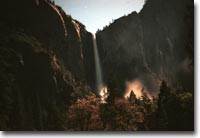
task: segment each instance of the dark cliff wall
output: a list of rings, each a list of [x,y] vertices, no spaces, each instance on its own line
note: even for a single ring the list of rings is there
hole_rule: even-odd
[[[88,74],[95,68],[89,64],[93,62],[91,58],[90,51],[93,51],[92,42],[92,35],[86,31],[83,25],[69,16],[65,14],[63,10],[49,1],[41,0],[24,0],[12,1],[8,0],[8,1],[1,2],[0,9],[0,76],[0,106],[1,110],[0,115],[0,130],[63,130],[63,119],[66,108],[78,98],[83,97],[92,92],[89,86],[84,82],[92,82],[92,74]]]
[[[124,84],[125,80],[140,79],[151,93],[158,92],[160,83],[162,80],[166,80],[171,86],[179,86],[188,91],[194,92],[194,47],[193,12],[193,1],[187,0],[179,0],[175,1],[171,0],[167,1],[163,0],[148,0],[139,14],[135,12],[116,20],[110,25],[101,31],[97,32],[96,36],[102,64],[104,77],[104,80],[107,84],[113,77],[119,80],[119,89],[124,89]]]
[[[92,60],[92,56],[84,49],[93,50],[92,41],[92,34],[86,31],[85,27],[79,22],[75,20],[70,16],[65,14],[65,13],[60,7],[55,5],[47,0],[21,0],[17,2],[6,1],[1,4],[1,21],[12,26],[20,28],[27,33],[33,35],[44,43],[48,45],[48,47],[55,51],[57,55],[69,69],[75,76],[79,78],[84,80],[86,76],[86,72],[85,68],[88,68],[89,65],[84,64],[84,62],[87,63],[86,59],[88,59],[88,55]],[[91,82],[91,80],[86,80]],[[89,69],[92,70],[94,69]]]

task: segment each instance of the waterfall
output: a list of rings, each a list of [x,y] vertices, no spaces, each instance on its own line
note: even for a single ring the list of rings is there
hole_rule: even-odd
[[[98,93],[100,93],[100,92],[103,87],[102,73],[101,68],[99,56],[97,45],[95,37],[95,35],[93,35],[93,40],[94,54],[95,63],[96,73],[96,85]]]

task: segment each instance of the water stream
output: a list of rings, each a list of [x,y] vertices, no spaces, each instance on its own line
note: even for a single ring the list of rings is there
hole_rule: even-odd
[[[95,35],[93,35],[93,40],[94,54],[95,63],[96,75],[96,88],[98,92],[99,94],[100,92],[103,87],[102,73],[101,68],[99,56],[97,45],[95,37]]]

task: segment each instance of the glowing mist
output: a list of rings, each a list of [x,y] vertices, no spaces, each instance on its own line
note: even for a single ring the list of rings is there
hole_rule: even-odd
[[[100,62],[99,56],[98,52],[97,45],[95,37],[95,35],[93,35],[93,40],[94,54],[95,63],[96,73],[96,83],[98,94],[100,92],[102,87],[103,87],[102,74]]]

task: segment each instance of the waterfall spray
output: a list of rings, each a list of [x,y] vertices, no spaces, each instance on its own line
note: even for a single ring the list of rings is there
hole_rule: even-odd
[[[97,45],[95,37],[95,35],[93,35],[93,40],[94,54],[95,63],[96,73],[96,84],[98,93],[100,93],[100,92],[103,87],[102,73],[101,68],[99,56],[98,52]]]

